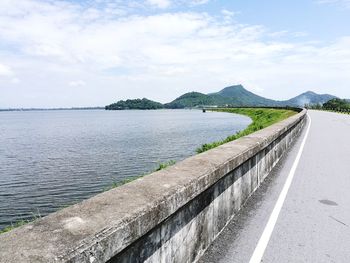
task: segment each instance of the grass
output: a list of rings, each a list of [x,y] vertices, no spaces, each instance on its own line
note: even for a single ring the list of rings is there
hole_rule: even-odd
[[[10,231],[16,228],[24,225],[31,222],[30,220],[22,220],[20,221],[19,221],[15,223],[11,223],[11,225],[4,228],[5,229],[0,230],[0,234],[2,234]]]
[[[257,131],[265,128],[273,124],[283,120],[296,114],[297,112],[292,110],[286,109],[252,108],[226,108],[224,109],[215,109],[212,111],[226,112],[238,114],[245,115],[251,118],[252,122],[246,129],[235,134],[230,136],[223,140],[210,143],[204,144],[196,150],[197,153],[201,153],[209,150],[224,144],[235,140],[241,137],[248,135]]]
[[[42,217],[41,216],[38,209],[38,211],[37,214],[33,213],[33,215],[32,219],[23,220],[23,219],[14,223],[10,223],[12,224],[8,226],[1,230],[0,231],[0,235],[4,233],[8,232],[14,229],[27,224],[33,222],[38,219]]]
[[[155,171],[159,171],[164,169],[175,164],[177,162],[173,160],[171,160],[169,161],[164,163],[160,163],[158,167]]]

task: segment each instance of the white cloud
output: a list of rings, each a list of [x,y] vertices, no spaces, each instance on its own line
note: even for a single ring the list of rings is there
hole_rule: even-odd
[[[169,0],[147,0],[147,3],[158,8],[165,9],[163,8],[167,8],[171,5],[171,1]]]
[[[7,75],[14,70],[21,82],[16,85],[19,89],[1,93],[0,105],[20,100],[23,93],[22,106],[55,106],[104,105],[113,100],[135,97],[147,97],[165,102],[189,90],[208,92],[236,83],[241,83],[265,96],[284,98],[309,89],[314,89],[320,92],[333,92],[340,96],[345,95],[350,81],[350,38],[346,37],[336,40],[332,43],[316,43],[303,41],[298,34],[287,31],[273,32],[263,26],[242,24],[234,20],[225,18],[234,15],[233,11],[223,10],[224,17],[195,12],[162,12],[149,15],[141,14],[132,10],[127,2],[113,1],[105,1],[103,6],[93,2],[88,6],[61,1],[17,0],[1,0],[0,5],[0,42],[12,49],[0,51],[0,75]],[[70,86],[84,86],[84,94],[78,93],[81,89],[67,89],[63,95],[61,89],[68,84]],[[42,105],[50,102],[46,97],[54,97],[56,105]],[[27,93],[35,94],[35,100],[28,101]],[[286,42],[286,37],[294,39]]]
[[[350,0],[317,0],[316,2],[320,4],[332,4],[340,6],[347,8],[350,8]]]
[[[238,12],[236,12],[225,9],[223,9],[222,8],[221,13],[223,17],[223,22],[224,22],[228,24],[232,23],[234,17],[240,13]]]
[[[10,67],[6,66],[7,65],[0,64],[0,76],[12,76],[14,74]]]
[[[225,9],[224,9],[220,12],[225,16],[232,17],[239,13],[240,12],[236,12]]]
[[[86,84],[87,83],[81,80],[75,80],[77,81],[72,81],[67,84],[72,87],[76,87],[85,86]]]
[[[179,6],[183,5],[193,7],[206,4],[211,0],[189,0],[191,1],[185,0],[146,0],[146,4],[150,6],[162,9],[165,9],[171,7]]]
[[[194,6],[198,5],[202,5],[207,3],[211,0],[193,0],[191,1],[187,1],[191,4],[190,5]]]
[[[17,78],[12,78],[11,81],[11,83],[16,84],[20,83],[20,80]]]
[[[309,35],[307,32],[299,31],[300,32],[295,32],[292,34],[296,37],[305,37]]]

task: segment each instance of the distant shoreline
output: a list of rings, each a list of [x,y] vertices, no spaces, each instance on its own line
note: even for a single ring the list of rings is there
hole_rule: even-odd
[[[103,110],[106,108],[104,107],[73,107],[71,108],[14,108],[4,109],[0,109],[0,112],[25,111],[52,111],[69,110]]]
[[[33,108],[13,109],[0,109],[0,112],[12,112],[31,111],[64,111],[83,110],[94,110],[113,111],[149,111],[168,110],[202,110],[202,108],[192,107],[194,108],[176,108],[172,109],[170,108],[150,109],[124,109],[110,110],[106,110],[105,107],[92,107],[90,108]]]

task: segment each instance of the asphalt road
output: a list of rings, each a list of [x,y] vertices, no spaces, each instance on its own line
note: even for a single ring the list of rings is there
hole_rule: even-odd
[[[350,115],[313,111],[309,111],[311,122],[310,130],[300,160],[298,164],[291,184],[268,243],[261,262],[274,262],[278,263],[291,262],[306,262],[319,263],[326,262],[349,263],[350,259]],[[204,263],[218,263],[249,262],[265,229],[268,221],[293,166],[307,130],[304,128],[303,132],[262,185],[250,199],[241,211],[214,242],[199,262]]]

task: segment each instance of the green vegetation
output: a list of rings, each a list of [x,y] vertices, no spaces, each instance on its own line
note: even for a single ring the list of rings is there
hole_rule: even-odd
[[[133,181],[137,179],[141,178],[153,172],[159,171],[164,169],[175,164],[177,162],[173,160],[170,160],[170,161],[163,163],[159,163],[158,167],[153,171],[152,172],[137,176],[128,177],[124,179],[121,181],[117,182],[113,182],[112,185],[106,188],[105,191],[110,190],[114,188],[118,187]]]
[[[197,149],[197,153],[201,153],[226,143],[237,139],[241,137],[245,136],[276,123],[296,114],[297,112],[292,110],[286,109],[279,109],[257,108],[229,108],[225,109],[215,109],[214,111],[226,112],[238,114],[245,115],[251,118],[252,122],[246,129],[228,137],[224,140],[211,143],[204,144],[199,148]]]
[[[0,230],[0,234],[2,234],[10,231],[16,228],[24,225],[31,222],[31,221],[26,220],[22,220],[17,222],[13,224],[11,224],[11,225],[4,228],[5,229]]]
[[[144,98],[143,99],[139,99],[129,100],[124,101],[122,100],[112,104],[105,106],[106,111],[107,110],[123,110],[132,109],[143,110],[160,109],[164,108],[163,104]]]
[[[208,95],[203,94],[198,92],[191,92],[183,95],[173,101],[169,103],[164,105],[167,108],[174,109],[189,108],[193,108],[205,105],[215,105],[215,100]]]
[[[323,108],[327,110],[335,110],[339,111],[346,110],[350,110],[350,104],[347,100],[337,99],[333,99],[323,104]]]
[[[14,229],[27,224],[33,222],[38,219],[42,217],[41,216],[38,209],[38,211],[37,214],[33,213],[33,215],[32,219],[27,220],[23,220],[23,219],[18,221],[14,223],[10,223],[12,224],[8,226],[1,230],[0,229],[0,234],[2,234],[10,231]]]
[[[241,85],[237,85],[233,86],[227,87],[220,91],[215,93],[205,94],[194,92],[187,93],[181,96],[170,103],[163,105],[167,108],[192,108],[204,106],[229,106],[233,107],[246,106],[276,106],[280,104],[280,102],[275,101],[264,98],[257,95],[247,90]]]
[[[350,113],[350,102],[347,100],[342,99],[334,98],[323,104],[319,104],[308,106],[308,108],[312,109],[321,110],[332,111],[337,112]]]
[[[208,94],[214,98],[218,106],[227,105],[233,107],[237,107],[248,106],[252,107],[267,106],[280,106],[282,102],[272,100],[257,95],[247,90],[241,85],[237,85],[233,86],[227,87],[216,93]]]
[[[289,100],[283,101],[278,101],[265,98],[257,95],[247,90],[241,85],[236,85],[234,86],[227,87],[216,93],[205,94],[194,92],[186,93],[173,101],[164,105],[167,108],[192,108],[206,106],[231,107],[287,107],[285,106],[303,107],[307,103],[312,105],[321,103],[321,104],[336,97],[326,94],[319,94],[309,91],[304,93]]]
[[[160,163],[158,167],[155,171],[159,171],[165,169],[170,166],[174,165],[176,162],[177,161],[171,160],[169,161],[164,163]]]
[[[162,108],[173,109],[196,108],[201,108],[204,106],[212,106],[229,108],[240,107],[303,107],[307,104],[312,105],[322,104],[336,97],[328,94],[319,94],[309,91],[301,94],[289,100],[279,101],[265,98],[257,95],[247,90],[241,85],[233,85],[225,88],[218,92],[206,94],[195,92],[189,92],[177,98],[169,103],[163,104],[145,99],[142,99],[122,101],[106,106],[106,110],[142,109],[158,109]]]

